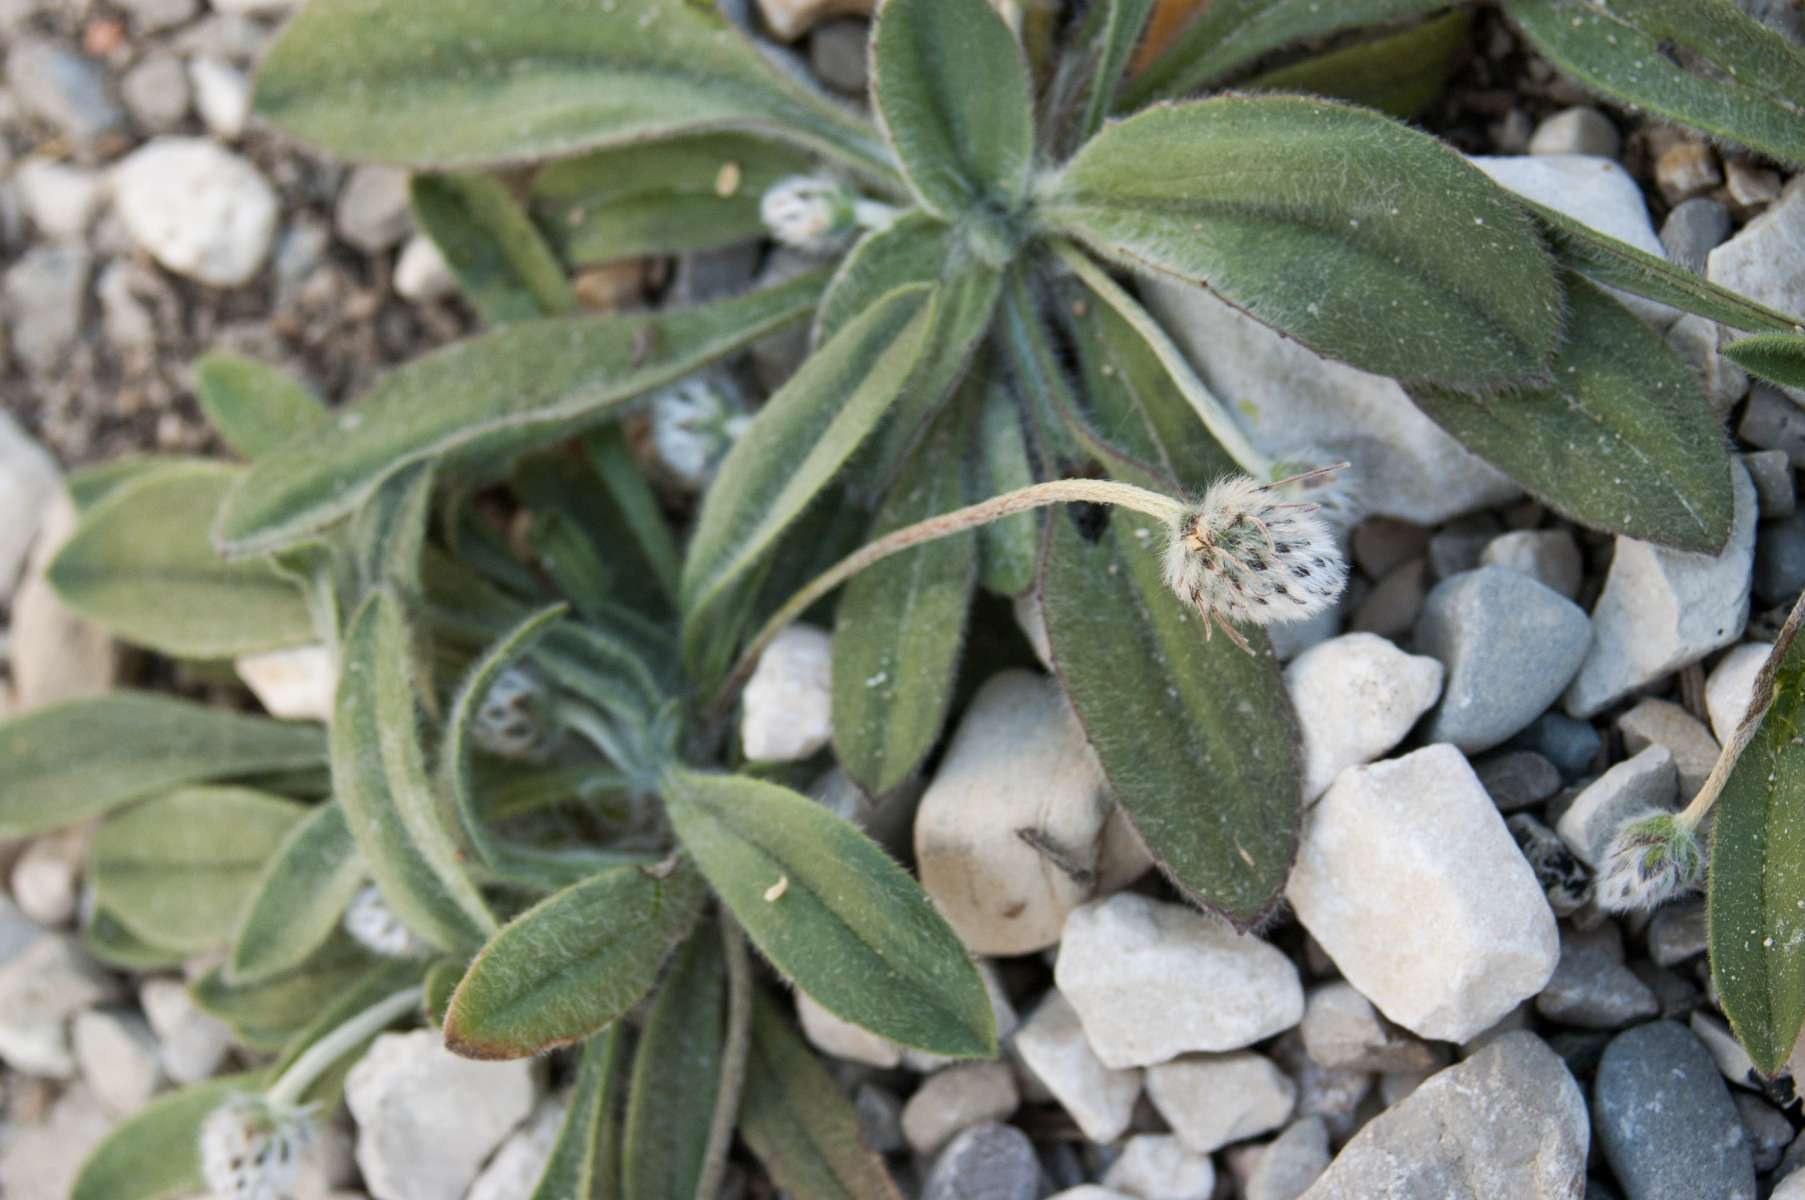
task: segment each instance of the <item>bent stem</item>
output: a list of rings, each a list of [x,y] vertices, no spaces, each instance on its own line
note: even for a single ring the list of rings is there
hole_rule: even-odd
[[[1247,474],[1259,481],[1269,481],[1274,477],[1275,463],[1253,445],[1241,428],[1196,373],[1184,355],[1158,321],[1087,254],[1066,240],[1053,241],[1052,248],[1059,259],[1141,336],[1210,434]]]
[[[310,1085],[339,1059],[419,1004],[424,991],[418,985],[394,993],[354,1016],[308,1047],[267,1091],[264,1097],[275,1107],[295,1107]]]
[[[856,574],[903,550],[983,526],[1021,512],[1061,503],[1086,503],[1111,505],[1136,510],[1175,527],[1185,514],[1186,506],[1171,497],[1132,485],[1106,480],[1068,479],[1035,484],[898,529],[848,555],[799,590],[762,627],[743,652],[709,704],[707,712],[711,719],[722,716],[767,646],[779,632],[820,599]]]

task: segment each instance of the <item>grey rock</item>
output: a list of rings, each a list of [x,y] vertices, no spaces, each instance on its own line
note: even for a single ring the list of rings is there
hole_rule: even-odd
[[[1324,1067],[1311,1058],[1298,1030],[1290,1030],[1273,1044],[1271,1055],[1297,1086],[1296,1118],[1318,1117],[1323,1120],[1334,1140],[1340,1142],[1351,1136],[1361,1120],[1379,1077],[1374,1072],[1342,1067]]]
[[[1752,389],[1736,432],[1744,442],[1762,449],[1782,451],[1794,468],[1805,467],[1805,411],[1774,386],[1757,382]]]
[[[272,27],[242,14],[219,11],[182,30],[173,40],[173,48],[185,55],[209,57],[231,62],[246,64],[260,54],[273,31]],[[215,3],[215,8],[224,7]]]
[[[1710,281],[1779,311],[1792,314],[1805,313],[1805,257],[1797,249],[1805,240],[1805,179],[1794,178],[1776,203],[1747,223],[1740,232],[1709,253],[1707,274]],[[1788,389],[1796,401],[1805,402],[1805,389]],[[1725,336],[1739,336],[1727,330]]]
[[[409,205],[407,172],[396,168],[374,165],[360,165],[351,171],[340,191],[334,208],[334,225],[341,238],[369,254],[379,254],[399,244],[414,227]]]
[[[1428,544],[1428,555],[1432,574],[1438,581],[1476,568],[1486,547],[1501,531],[1499,521],[1488,512],[1466,515],[1446,524],[1432,535]]]
[[[1613,123],[1595,108],[1579,106],[1566,109],[1547,118],[1537,126],[1528,143],[1528,152],[1533,155],[1574,154],[1616,159],[1621,148],[1621,137]]]
[[[73,938],[45,931],[0,965],[0,1059],[17,1071],[65,1079],[76,1073],[66,1024],[75,1014],[119,998],[120,982],[87,956]]]
[[[0,1141],[0,1195],[21,1200],[48,1200],[68,1196],[82,1162],[113,1126],[113,1119],[88,1086],[79,1082],[63,1092],[40,1123],[8,1125],[8,1136]]]
[[[1695,795],[1720,756],[1718,743],[1704,724],[1678,705],[1666,701],[1650,698],[1641,701],[1617,719],[1617,724],[1627,754],[1632,756],[1654,744],[1665,746],[1673,757],[1679,783],[1679,800],[1688,801]]]
[[[1585,660],[1592,632],[1583,609],[1522,573],[1500,567],[1485,567],[1446,579],[1429,593],[1416,626],[1416,647],[1441,661],[1447,672],[1440,703],[1429,718],[1425,735],[1429,741],[1446,741],[1470,753],[1500,744],[1529,724],[1561,694]]]
[[[1210,1157],[1190,1151],[1173,1135],[1140,1134],[1127,1139],[1120,1154],[1105,1173],[1102,1181],[1105,1188],[1137,1200],[1209,1200],[1214,1191],[1215,1173]]]
[[[1647,933],[1647,947],[1651,959],[1657,966],[1672,967],[1705,953],[1708,945],[1708,926],[1704,901],[1698,899],[1684,899],[1662,906],[1651,919]]]
[[[1538,753],[1528,750],[1505,750],[1489,755],[1473,764],[1475,772],[1496,806],[1505,813],[1538,805],[1546,801],[1560,789],[1561,773],[1550,760]]]
[[[1701,993],[1698,987],[1677,972],[1663,967],[1643,958],[1629,963],[1629,968],[1649,989],[1656,998],[1660,1016],[1667,1018],[1684,1017],[1701,1001]]]
[[[1373,1200],[1378,1197],[1432,1197],[1443,1200],[1574,1200],[1582,1190],[1589,1139],[1587,1110],[1578,1085],[1552,1050],[1532,1033],[1511,1033],[1498,1038],[1467,1060],[1433,1076],[1395,1106],[1373,1119],[1348,1143],[1317,1182],[1303,1194],[1304,1200]]]
[[[1756,489],[1760,514],[1764,518],[1790,517],[1798,510],[1796,484],[1791,465],[1784,450],[1761,450],[1742,454],[1742,460]]]
[[[1732,1096],[1747,1135],[1757,1175],[1765,1175],[1778,1166],[1785,1150],[1795,1136],[1792,1124],[1778,1108],[1753,1094],[1738,1091]]]
[[[1762,523],[1757,532],[1753,587],[1754,594],[1762,603],[1772,605],[1789,604],[1805,586],[1805,515],[1795,514],[1790,517]]]
[[[1545,713],[1508,743],[1509,747],[1536,751],[1554,764],[1569,782],[1580,777],[1590,770],[1602,747],[1602,739],[1596,728],[1589,722],[1576,719],[1557,712]]]
[[[230,1029],[216,1018],[198,1008],[182,982],[168,978],[152,978],[144,981],[139,990],[139,1003],[149,1024],[161,1043],[161,1061],[164,1071],[174,1083],[185,1085],[197,1083],[217,1072],[234,1040]]]
[[[46,121],[72,141],[84,146],[124,126],[126,114],[111,92],[103,65],[50,40],[27,36],[16,41],[6,57],[6,76],[15,100],[24,111]]]
[[[1691,367],[1714,410],[1720,417],[1726,416],[1748,391],[1750,382],[1748,374],[1732,360],[1721,353],[1719,325],[1707,318],[1693,313],[1675,322],[1665,335],[1669,347]]]
[[[1027,1074],[1067,1111],[1087,1139],[1099,1143],[1113,1142],[1126,1130],[1142,1088],[1143,1075],[1139,1068],[1117,1070],[1105,1066],[1089,1045],[1075,1008],[1056,990],[1051,990],[1016,1032],[1010,1047]]]
[[[0,605],[10,602],[37,533],[60,492],[60,472],[50,455],[24,432],[13,418],[0,407],[0,514],[6,514],[0,520]]]
[[[858,1085],[853,1094],[854,1109],[859,1121],[860,1139],[866,1147],[879,1155],[901,1151],[905,1145],[901,1125],[902,1103],[894,1093],[883,1087],[869,1082]]]
[[[1243,1051],[1223,1054],[1187,1055],[1147,1068],[1146,1088],[1149,1099],[1185,1147],[1195,1153],[1207,1155],[1220,1148],[1279,1128],[1292,1117],[1297,1095],[1295,1084],[1268,1059],[1258,1054]]]
[[[1243,1200],[1296,1200],[1326,1171],[1331,1159],[1327,1126],[1320,1117],[1306,1117],[1292,1123],[1264,1150],[1243,1186]]]
[[[679,257],[672,285],[673,304],[688,306],[739,294],[750,286],[757,272],[761,250],[760,242],[755,238],[722,247],[692,252]]]
[[[26,211],[40,232],[47,238],[62,240],[82,237],[104,200],[104,183],[98,171],[56,162],[40,156],[31,156],[20,163],[13,176]]]
[[[1578,546],[1571,533],[1564,529],[1520,530],[1504,533],[1492,539],[1483,549],[1477,564],[1504,567],[1525,574],[1569,600],[1577,595],[1582,578],[1583,564]]]
[[[1426,592],[1429,569],[1427,557],[1414,557],[1396,567],[1382,579],[1355,609],[1349,622],[1351,630],[1395,638],[1409,631],[1418,618]]]
[[[1699,276],[1705,273],[1709,253],[1728,237],[1732,228],[1731,215],[1724,205],[1705,197],[1698,197],[1683,202],[1670,212],[1660,231],[1660,239],[1672,261]]]
[[[1376,517],[1362,522],[1353,530],[1350,540],[1351,553],[1356,565],[1370,579],[1379,580],[1401,564],[1426,553],[1431,531],[1421,526],[1389,518]]]
[[[1404,1032],[1385,1019],[1367,998],[1344,981],[1323,984],[1310,993],[1299,1032],[1309,1057],[1321,1066],[1386,1073],[1435,1070],[1447,1064],[1445,1052]]]
[[[816,75],[832,89],[862,97],[867,90],[868,78],[867,52],[870,33],[870,22],[854,19],[835,19],[817,26],[811,36],[809,48],[810,64]]]
[[[98,1009],[78,1014],[73,1021],[72,1036],[74,1055],[84,1077],[104,1107],[116,1116],[127,1116],[146,1104],[164,1082],[158,1041],[141,1015],[128,1010]]]
[[[11,318],[12,351],[28,370],[42,374],[54,371],[74,346],[79,335],[87,282],[92,268],[92,256],[86,247],[78,243],[48,243],[35,246],[5,272],[3,284],[5,307]]]
[[[1658,1015],[1659,1003],[1651,990],[1623,964],[1621,938],[1615,926],[1607,923],[1589,931],[1563,929],[1561,957],[1554,974],[1535,1002],[1538,1012],[1556,1023],[1590,1029],[1614,1029]]]
[[[1697,1200],[1703,1196],[1728,1200],[1753,1200],[1756,1194],[1751,1148],[1736,1107],[1709,1053],[1691,1031],[1673,1022],[1657,1021],[1617,1034],[1604,1053],[1594,1085],[1594,1120],[1602,1154],[1631,1200]]]
[[[1614,766],[1577,796],[1555,826],[1563,840],[1588,867],[1597,869],[1612,838],[1624,819],[1648,809],[1673,810],[1678,801],[1678,777],[1670,750],[1656,743]]]
[[[172,28],[193,19],[201,9],[200,0],[120,0],[120,6],[128,12],[135,28],[142,32],[153,33]]]
[[[1733,1033],[1727,1022],[1700,1008],[1688,1015],[1687,1025],[1709,1053],[1723,1078],[1734,1087],[1757,1090],[1762,1084],[1762,1075],[1755,1067],[1750,1056]]]
[[[1041,1176],[1033,1145],[1022,1131],[1008,1125],[985,1123],[963,1131],[937,1156],[921,1192],[921,1200],[1036,1200]]]
[[[1552,911],[1559,917],[1577,912],[1591,897],[1590,873],[1554,831],[1529,813],[1516,813],[1509,817],[1506,823],[1541,887]]]
[[[149,133],[166,133],[178,128],[188,114],[191,101],[191,90],[187,73],[180,59],[167,54],[151,54],[132,67],[121,80],[120,89],[122,97],[135,122]]]

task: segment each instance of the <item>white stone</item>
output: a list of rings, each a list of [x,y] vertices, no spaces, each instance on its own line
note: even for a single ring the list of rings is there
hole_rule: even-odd
[[[1589,717],[1632,692],[1739,639],[1748,615],[1757,508],[1754,488],[1740,462],[1732,464],[1735,503],[1733,527],[1726,548],[1716,556],[1660,548],[1650,543],[1619,536],[1604,588],[1592,611],[1593,640],[1586,659],[1561,702],[1570,716]]]
[[[1362,512],[1432,526],[1462,513],[1508,501],[1520,493],[1515,483],[1468,451],[1418,410],[1397,382],[1326,358],[1261,324],[1202,289],[1167,281],[1147,280],[1141,285],[1150,305],[1185,350],[1202,378],[1263,452],[1278,459],[1302,453],[1321,461],[1348,460]]]
[[[1215,1169],[1209,1157],[1189,1151],[1172,1135],[1141,1134],[1128,1138],[1118,1157],[1105,1173],[1102,1182],[1104,1188],[1140,1200],[1209,1200],[1215,1187]]]
[[[193,1084],[210,1077],[218,1071],[232,1045],[232,1033],[224,1023],[197,1007],[182,982],[172,978],[154,977],[144,981],[139,992],[140,1005],[151,1028],[161,1042],[161,1061],[164,1072],[177,1085]]]
[[[895,1043],[850,1022],[845,1021],[823,1008],[805,993],[799,990],[794,993],[798,1018],[806,1038],[821,1052],[835,1058],[881,1068],[892,1068],[901,1064],[904,1050]]]
[[[1727,1023],[1701,1009],[1692,1012],[1688,1018],[1688,1025],[1710,1053],[1720,1072],[1729,1083],[1741,1088],[1756,1089],[1761,1076],[1748,1053],[1738,1041]]]
[[[1446,1055],[1435,1047],[1404,1034],[1388,1023],[1365,996],[1345,981],[1334,981],[1315,988],[1309,995],[1299,1032],[1310,1059],[1323,1068],[1381,1072],[1422,1071],[1446,1065]]]
[[[1652,743],[1630,758],[1616,764],[1578,794],[1556,824],[1556,831],[1569,848],[1590,868],[1598,868],[1622,820],[1650,808],[1673,809],[1678,799],[1678,775],[1671,752],[1664,746]]]
[[[904,1105],[901,1115],[902,1132],[910,1148],[922,1155],[933,1155],[962,1130],[985,1122],[1006,1120],[1017,1108],[1021,1099],[1011,1069],[1003,1062],[977,1062],[948,1066],[929,1076]]]
[[[77,1014],[71,1027],[74,1056],[82,1074],[103,1106],[116,1116],[125,1117],[147,1104],[164,1081],[157,1038],[140,1015],[127,1010],[97,1009]]]
[[[199,56],[189,61],[188,72],[193,91],[194,105],[210,132],[223,139],[234,139],[243,133],[251,111],[251,84],[245,73],[227,63],[211,57]]]
[[[1771,1194],[1770,1200],[1805,1200],[1805,1169],[1797,1169],[1785,1176]]]
[[[1321,643],[1304,652],[1285,669],[1285,681],[1299,721],[1303,759],[1303,795],[1306,803],[1318,797],[1344,768],[1369,762],[1397,744],[1439,697],[1443,678],[1443,665],[1432,657],[1407,654],[1389,641],[1371,633],[1350,633]]]
[[[105,188],[101,176],[93,170],[31,156],[18,165],[13,176],[26,210],[41,233],[52,239],[78,238],[83,235],[104,202]]]
[[[59,470],[50,455],[24,433],[12,416],[0,407],[0,589],[0,606],[10,601],[29,552],[45,518],[61,490]]]
[[[1286,893],[1301,922],[1350,982],[1389,1018],[1422,1037],[1462,1042],[1490,1026],[1517,1004],[1543,989],[1558,962],[1559,944],[1555,918],[1535,877],[1487,793],[1457,748],[1439,743],[1399,758],[1345,771],[1306,818],[1299,857]]]
[[[80,825],[35,838],[15,862],[9,879],[14,900],[23,914],[41,925],[58,926],[71,922],[76,914],[80,894],[79,881],[91,838],[91,826]]]
[[[1481,553],[1480,565],[1497,565],[1526,574],[1569,600],[1577,596],[1582,577],[1582,558],[1577,544],[1571,533],[1564,529],[1510,531],[1492,539]]]
[[[523,1126],[511,1134],[480,1174],[464,1200],[524,1200],[531,1195],[550,1157],[567,1112],[566,1104],[555,1098],[547,1098],[540,1103]]]
[[[1197,1154],[1209,1154],[1222,1147],[1279,1128],[1292,1117],[1298,1091],[1292,1081],[1266,1057],[1245,1051],[1222,1054],[1189,1055],[1147,1068],[1146,1087],[1149,1098],[1183,1144]]]
[[[1746,716],[1757,676],[1772,651],[1771,645],[1764,643],[1745,643],[1732,649],[1712,668],[1706,683],[1706,707],[1713,733],[1721,744],[1727,744]]]
[[[68,1037],[68,1020],[78,1013],[117,998],[119,981],[86,956],[72,937],[46,931],[0,965],[0,1059],[17,1071],[64,1079],[75,1075],[75,1064]]]
[[[334,208],[334,226],[341,238],[369,254],[378,254],[400,243],[413,228],[407,172],[394,167],[366,164],[353,168],[341,189]]]
[[[1672,755],[1679,782],[1679,800],[1688,802],[1699,791],[1719,757],[1719,744],[1704,724],[1679,705],[1653,698],[1644,698],[1619,717],[1617,723],[1626,753],[1633,756],[1652,745],[1663,745]]]
[[[1746,224],[1740,232],[1710,252],[1706,274],[1710,281],[1795,318],[1805,315],[1805,253],[1799,248],[1805,245],[1805,182],[1796,177],[1786,188],[1778,201]],[[1786,389],[1796,402],[1805,403],[1805,389]],[[1724,329],[1730,340],[1746,336],[1742,331]]]
[[[1103,776],[1075,715],[1051,678],[1013,669],[989,679],[972,699],[916,812],[914,842],[921,883],[966,945],[980,955],[1018,955],[1056,943],[1067,914],[1093,894],[1100,846],[1112,808]],[[1022,836],[1025,829],[1040,842],[1038,848]]]
[[[77,616],[64,606],[45,576],[50,560],[73,530],[77,517],[72,503],[60,487],[53,492],[23,579],[13,599],[11,619],[13,683],[20,711],[72,699],[102,694],[111,689],[117,672],[114,642],[103,629]]]
[[[457,282],[443,254],[432,239],[423,234],[414,234],[405,243],[397,259],[392,279],[396,292],[404,298],[419,303],[431,302],[452,295],[457,289]]]
[[[345,1099],[358,1128],[356,1158],[373,1200],[461,1200],[483,1161],[532,1110],[535,1100],[531,1061],[478,1062],[450,1053],[437,1030],[423,1029],[401,1034],[381,1034],[346,1078]]]
[[[1722,418],[1747,394],[1750,382],[1748,374],[1732,360],[1720,353],[1720,327],[1710,319],[1696,314],[1688,314],[1675,322],[1666,335],[1667,344],[1692,368],[1715,412]]]
[[[1142,1070],[1135,1068],[1117,1070],[1105,1066],[1090,1047],[1077,1013],[1068,1000],[1056,990],[1051,990],[1015,1034],[1012,1045],[1016,1058],[1068,1113],[1088,1140],[1099,1143],[1111,1143],[1126,1131],[1142,1087]]]
[[[327,721],[331,714],[337,681],[337,669],[334,653],[325,645],[307,645],[241,656],[234,661],[234,670],[270,715],[281,719]]]
[[[816,627],[797,623],[782,630],[763,651],[743,693],[741,739],[743,752],[752,762],[785,762],[807,758],[826,745],[831,737],[831,634]]]
[[[1130,892],[1076,908],[1067,920],[1055,973],[1057,987],[1077,1012],[1094,1051],[1105,1065],[1116,1069],[1159,1063],[1188,1052],[1238,1050],[1297,1024],[1303,1013],[1303,993],[1296,967],[1285,954],[1253,935],[1235,933],[1223,920],[1185,906],[1158,902]]]
[[[57,1098],[43,1121],[29,1124],[8,1122],[5,1137],[0,1139],[0,1195],[10,1200],[55,1200],[68,1196],[82,1162],[113,1126],[113,1119],[86,1085],[77,1081]]]
[[[1616,157],[1621,147],[1620,135],[1611,121],[1595,108],[1580,106],[1563,110],[1543,120],[1531,136],[1527,148],[1530,155],[1580,155],[1610,159]]]
[[[838,16],[870,16],[875,11],[877,0],[757,0],[757,8],[766,28],[778,40],[786,42],[795,41],[821,21]]]
[[[113,184],[117,211],[134,240],[168,270],[214,287],[235,287],[250,281],[266,259],[276,228],[278,205],[275,191],[252,164],[208,139],[161,137],[143,145],[114,169]]]

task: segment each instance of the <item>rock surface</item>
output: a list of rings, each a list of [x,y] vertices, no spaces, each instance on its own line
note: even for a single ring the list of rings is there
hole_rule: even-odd
[[[1056,990],[1051,990],[1015,1033],[1012,1044],[1013,1052],[1025,1068],[1071,1116],[1087,1139],[1100,1143],[1114,1142],[1127,1128],[1142,1087],[1142,1071],[1136,1068],[1118,1070],[1106,1067],[1091,1048],[1075,1008]]]
[[[1243,1200],[1297,1200],[1325,1171],[1331,1160],[1327,1127],[1320,1118],[1306,1117],[1291,1124],[1264,1150],[1243,1186]]]
[[[1267,1057],[1244,1051],[1221,1054],[1188,1055],[1147,1068],[1146,1085],[1148,1097],[1186,1148],[1198,1154],[1209,1154],[1224,1146],[1277,1129],[1289,1120],[1295,1107],[1297,1088]]]
[[[1214,1190],[1216,1176],[1211,1158],[1188,1150],[1172,1135],[1140,1134],[1128,1138],[1120,1155],[1104,1174],[1103,1186],[1138,1200],[1209,1200]]]
[[[961,1132],[934,1161],[921,1193],[921,1200],[1035,1200],[1040,1188],[1040,1172],[1032,1143],[1018,1128],[987,1122]]]
[[[1805,240],[1805,184],[1796,178],[1785,190],[1779,200],[1709,254],[1707,276],[1710,281],[1784,313],[1798,315],[1805,312],[1805,258],[1797,250]],[[1793,398],[1805,404],[1805,389],[1790,389]],[[1725,330],[1731,338],[1743,336],[1737,331]]]
[[[1407,654],[1387,640],[1370,633],[1350,633],[1318,644],[1300,654],[1285,670],[1285,681],[1298,717],[1303,748],[1303,796],[1307,802],[1322,794],[1344,768],[1371,761],[1398,743],[1440,694],[1443,675],[1442,664],[1430,657]]]
[[[1597,868],[1623,820],[1648,808],[1673,809],[1678,799],[1678,777],[1671,753],[1663,746],[1652,744],[1634,756],[1614,766],[1580,793],[1555,825],[1563,840],[1588,867]]]
[[[1602,1154],[1629,1195],[1637,1200],[1694,1200],[1707,1196],[1724,1200],[1753,1200],[1757,1193],[1751,1152],[1739,1115],[1709,1053],[1690,1031],[1670,1021],[1657,1021],[1619,1033],[1605,1049],[1593,1087],[1594,1121]]]
[[[1773,647],[1765,643],[1746,643],[1734,647],[1711,670],[1706,683],[1706,707],[1713,732],[1720,743],[1729,742],[1747,715],[1755,681]]]
[[[952,1137],[970,1127],[987,1122],[1008,1120],[1021,1100],[1010,1068],[1000,1061],[951,1065],[929,1076],[904,1106],[901,1115],[901,1128],[907,1144],[918,1154],[931,1155],[943,1147]]]
[[[786,762],[807,758],[826,745],[831,737],[831,635],[817,627],[797,623],[781,631],[764,650],[744,689],[740,739],[747,758],[755,762]]]
[[[256,274],[270,251],[278,215],[275,191],[252,164],[206,139],[168,137],[155,139],[134,152],[116,167],[113,182],[117,211],[134,240],[168,270],[214,287],[235,287],[247,283]]]

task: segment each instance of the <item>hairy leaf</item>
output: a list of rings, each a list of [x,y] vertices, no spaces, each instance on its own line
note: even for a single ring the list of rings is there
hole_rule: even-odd
[[[86,951],[103,963],[120,971],[149,972],[179,967],[191,956],[185,950],[157,945],[140,937],[129,929],[105,908],[96,905],[84,922],[80,932],[81,944]]]
[[[359,976],[330,998],[306,1023],[291,1036],[269,1068],[273,1077],[279,1078],[312,1047],[347,1022],[400,991],[418,986],[429,968],[428,961],[420,958],[377,959]],[[346,1074],[361,1060],[377,1034],[372,1033],[362,1042],[343,1049],[324,1072],[305,1088],[299,1102],[318,1106],[321,1112],[333,1112],[342,1097]]]
[[[23,837],[103,814],[125,803],[190,783],[310,768],[325,762],[325,739],[318,726],[246,716],[149,693],[120,691],[42,708],[0,723],[0,836]]]
[[[341,157],[432,167],[464,167],[539,159],[693,132],[739,130],[775,137],[836,157],[880,178],[891,175],[890,155],[867,123],[773,67],[713,5],[674,0],[521,0],[503,5],[480,0],[313,0],[292,22],[262,62],[255,98],[256,112],[276,127]]]
[[[1106,0],[1091,7],[1089,36],[1067,53],[1088,53],[1091,59],[1086,65],[1089,75],[1084,84],[1085,104],[1075,134],[1080,141],[1095,134],[1112,110],[1126,70],[1143,36],[1157,0]]]
[[[162,1095],[115,1127],[84,1160],[68,1195],[68,1200],[172,1200],[204,1190],[198,1150],[199,1129],[208,1115],[236,1092],[255,1093],[266,1084],[265,1072],[253,1072],[218,1077]]]
[[[979,392],[977,495],[997,495],[1032,484],[1035,480],[1020,408],[1003,379],[988,379],[969,385]],[[1032,586],[1037,572],[1040,536],[1037,513],[1023,512],[986,525],[978,530],[981,569],[980,582],[988,590],[1002,596],[1017,596]]]
[[[1110,259],[1206,286],[1251,315],[1323,353],[1377,373],[1480,390],[1543,377],[1557,346],[1561,298],[1555,275],[1531,223],[1514,201],[1446,146],[1368,110],[1302,97],[1234,96],[1158,107],[1110,126],[1089,142],[1048,185],[1040,215]]]
[[[528,438],[555,441],[625,400],[681,377],[811,312],[826,278],[817,272],[742,297],[669,313],[543,319],[518,323],[425,356],[385,376],[368,395],[308,437],[258,461],[229,497],[215,526],[214,537],[229,553],[244,554],[288,544],[357,508],[384,478],[411,463],[458,452],[492,456],[498,437],[520,451]]]
[[[345,910],[363,882],[366,870],[339,801],[331,799],[317,806],[293,826],[264,863],[255,880],[238,919],[226,968],[227,978],[234,984],[257,982],[295,968],[324,944],[336,929]]]
[[[198,1007],[229,1025],[238,1041],[259,1052],[276,1053],[346,991],[356,986],[379,961],[345,934],[338,934],[293,970],[247,984],[229,983],[221,965],[211,968],[194,981],[189,990]]]
[[[811,336],[816,347],[824,344],[891,292],[912,284],[933,284],[943,276],[951,256],[951,230],[945,223],[913,209],[882,228],[867,232],[840,262],[817,310]]]
[[[953,1057],[988,1057],[996,1052],[994,1017],[984,987],[966,951],[917,883],[864,834],[810,799],[786,788],[750,778],[674,769],[667,771],[663,796],[679,839],[758,948],[776,968],[830,1012],[896,1042]]]
[[[623,1200],[694,1200],[698,1192],[724,1065],[726,974],[719,928],[711,921],[699,926],[678,951],[650,1006],[634,1058],[623,1142],[622,1187]]]
[[[194,363],[195,398],[207,419],[225,443],[245,459],[254,459],[320,422],[328,411],[318,397],[287,373],[255,359],[223,352],[211,352]]]
[[[416,220],[442,252],[465,297],[486,323],[495,324],[574,312],[578,305],[562,266],[505,183],[481,174],[414,175],[409,187]]]
[[[1688,551],[1716,554],[1729,536],[1734,511],[1727,449],[1719,421],[1690,368],[1657,335],[1613,299],[1583,279],[1570,278],[1567,337],[1554,368],[1555,385],[1481,399],[1423,385],[1409,389],[1417,406],[1475,453],[1490,461],[1559,513],[1588,526]]]
[[[207,531],[229,490],[243,476],[240,468],[218,463],[171,463],[116,488],[89,510],[49,566],[49,580],[69,607],[127,640],[177,657],[221,658],[306,643],[316,637],[303,593],[263,561],[227,562],[209,541]]]
[[[1754,336],[1736,341],[1724,348],[1723,354],[1749,373],[1785,387],[1805,390],[1805,336],[1792,334]]]
[[[1408,119],[1431,108],[1442,96],[1470,35],[1474,16],[1468,11],[1456,11],[1400,32],[1321,54],[1260,74],[1242,85],[1244,90],[1306,92],[1346,100]]]
[[[530,1200],[613,1200],[613,1192],[603,1192],[603,1182],[612,1166],[602,1158],[610,1143],[610,1127],[617,1101],[622,1035],[617,1024],[595,1035],[585,1043],[563,1123]]]
[[[707,894],[695,872],[679,868],[663,879],[640,867],[619,867],[554,894],[512,920],[481,950],[454,994],[445,1025],[446,1045],[458,1054],[480,1059],[517,1059],[582,1040],[607,1028],[652,990],[665,959],[695,923]]]

